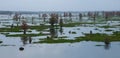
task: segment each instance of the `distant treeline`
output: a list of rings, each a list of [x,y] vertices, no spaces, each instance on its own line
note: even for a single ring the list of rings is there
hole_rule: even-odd
[[[0,15],[1,14],[5,15],[3,14],[7,15],[16,14],[16,13],[21,14],[35,14],[48,13],[48,14],[51,13],[66,13],[64,12],[69,13],[115,13],[120,14],[120,11],[35,11],[37,12],[33,11],[0,11]]]
[[[8,13],[8,15],[17,13],[22,14],[39,14],[39,12],[26,11],[0,11],[0,14],[4,14],[7,15]]]
[[[14,12],[8,11],[0,11],[0,14],[12,14]]]

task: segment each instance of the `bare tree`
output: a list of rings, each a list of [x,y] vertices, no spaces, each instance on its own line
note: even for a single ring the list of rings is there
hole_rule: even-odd
[[[82,15],[83,14],[79,13],[79,21],[82,21]]]
[[[24,30],[23,33],[24,34],[26,34],[26,32],[28,28],[28,26],[26,22],[24,21],[23,20],[21,28]]]
[[[105,20],[108,21],[108,14],[109,13],[105,12]]]
[[[18,21],[19,17],[18,13],[15,13],[14,17],[13,15],[13,20]]]
[[[32,25],[34,22],[35,17],[32,17]]]
[[[65,22],[68,15],[66,12],[64,12],[63,16],[64,18],[64,20]]]
[[[38,14],[39,20],[41,19],[41,14]]]
[[[45,23],[47,15],[48,14],[42,14],[42,17]]]
[[[61,28],[63,25],[63,19],[61,18],[59,24]]]
[[[90,20],[92,16],[92,12],[88,12],[88,16]]]
[[[69,13],[69,18],[72,23],[72,13]]]
[[[16,21],[17,26],[18,26],[19,14],[17,13],[15,13],[14,17],[13,15],[13,20]]]
[[[50,23],[53,28],[54,26],[54,25],[57,21],[57,19],[56,14],[52,14],[50,15],[51,19],[50,17]]]
[[[93,16],[93,20],[95,25],[96,18],[96,14],[94,12]]]

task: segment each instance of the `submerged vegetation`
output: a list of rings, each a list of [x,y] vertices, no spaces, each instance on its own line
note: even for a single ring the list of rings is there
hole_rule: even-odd
[[[0,41],[1,44],[3,42],[1,41]]]
[[[15,45],[11,45],[1,44],[0,46],[5,46],[3,47],[8,46],[17,46]]]

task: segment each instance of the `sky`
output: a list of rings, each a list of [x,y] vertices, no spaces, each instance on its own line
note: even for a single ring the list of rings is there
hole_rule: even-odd
[[[11,11],[120,11],[120,0],[0,0],[0,10]]]

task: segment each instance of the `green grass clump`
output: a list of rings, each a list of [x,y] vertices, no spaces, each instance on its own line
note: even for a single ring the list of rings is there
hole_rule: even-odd
[[[37,36],[42,36],[46,34],[42,34],[40,33],[38,34],[19,34],[9,35],[9,34],[5,36],[10,37],[19,37],[30,36],[30,37]]]
[[[112,31],[114,30],[106,29],[108,30],[104,30],[107,31]]]
[[[72,32],[72,34],[76,34],[76,32]]]
[[[11,28],[13,29],[9,28],[0,28],[0,32],[23,32],[19,30],[22,30],[18,28]]]
[[[120,41],[120,35],[119,37],[120,33],[118,34],[119,33],[115,34],[115,32],[113,35],[101,34],[97,34],[99,33],[95,34],[86,34],[85,37],[78,37],[78,39],[83,39],[87,41],[91,41],[104,42],[105,38],[108,38],[110,42],[115,41]]]
[[[84,39],[84,41],[99,41],[97,42],[101,41],[105,41],[103,40],[109,35],[104,34],[100,34],[98,33],[96,34],[85,34],[85,37],[77,37],[77,39]]]
[[[113,26],[98,26],[101,28],[116,28]]]
[[[0,33],[6,35],[10,33],[6,33],[2,32],[4,33]]]
[[[12,28],[0,28],[0,32],[23,32],[20,30],[22,30],[21,26],[15,26]],[[28,26],[28,29],[34,29],[38,31],[39,31],[49,28],[49,26],[44,26],[46,25],[42,26]]]
[[[65,39],[44,39],[37,42],[33,42],[36,43],[72,43],[77,42],[75,40]]]
[[[29,29],[34,29],[38,31],[45,30],[43,29],[48,29],[49,27],[50,26],[43,25],[41,26],[30,26]]]
[[[94,23],[82,22],[75,22],[77,23],[73,23],[63,24],[63,27],[73,27],[78,26],[82,24],[94,24]]]
[[[77,25],[80,25],[80,23],[69,23],[67,24],[63,24],[64,27],[73,27]]]
[[[103,45],[99,45],[101,44],[97,45],[94,46],[105,46]]]

